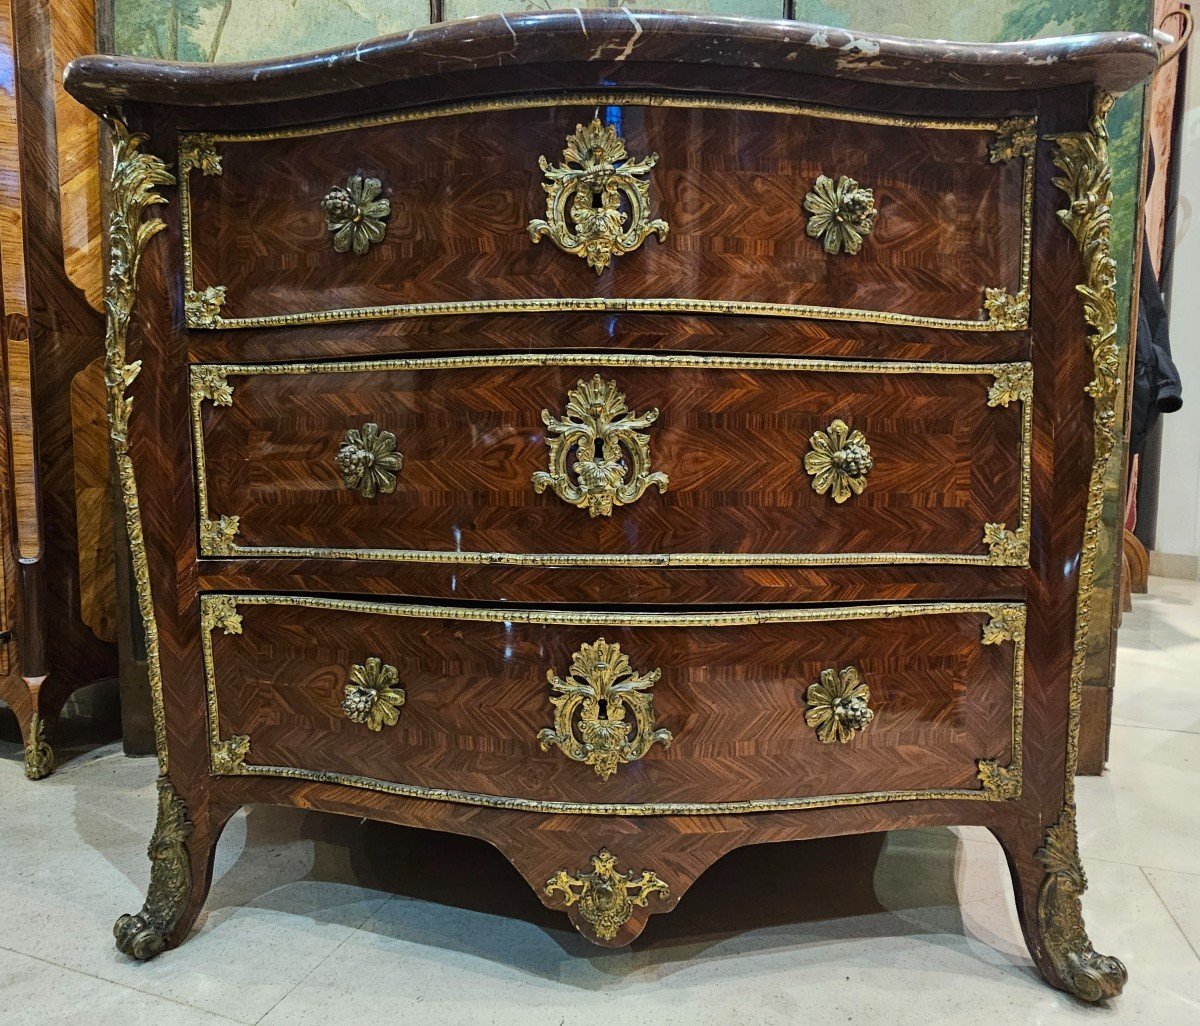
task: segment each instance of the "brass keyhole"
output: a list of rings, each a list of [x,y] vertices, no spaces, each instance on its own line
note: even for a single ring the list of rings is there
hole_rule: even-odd
[[[549,669],[546,676],[553,694],[554,726],[540,730],[536,738],[544,752],[553,744],[571,759],[591,765],[602,779],[609,779],[620,765],[641,759],[654,743],[670,746],[673,736],[669,730],[656,728],[651,689],[662,673],[656,668],[645,675],[635,671],[617,643],[610,644],[600,637],[593,644],[585,644],[573,656],[570,671],[565,680]]]

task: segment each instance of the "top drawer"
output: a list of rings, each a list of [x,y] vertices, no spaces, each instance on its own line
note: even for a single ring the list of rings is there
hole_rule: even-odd
[[[251,327],[486,311],[611,310],[750,314],[878,322],[973,331],[1023,330],[1028,318],[1034,118],[968,122],[881,115],[772,102],[656,96],[517,98],[402,112],[353,122],[265,132],[181,135],[180,156],[188,325],[195,328]]]

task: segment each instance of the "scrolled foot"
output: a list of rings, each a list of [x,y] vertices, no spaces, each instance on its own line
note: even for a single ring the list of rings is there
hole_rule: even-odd
[[[24,750],[24,767],[26,776],[30,780],[43,779],[53,771],[55,764],[55,758],[52,748],[45,740],[45,723],[36,711],[31,718],[28,735],[29,740]]]
[[[162,952],[184,912],[192,886],[191,865],[187,849],[187,840],[192,830],[186,808],[166,776],[159,776],[158,781],[158,818],[148,851],[151,862],[151,876],[146,902],[139,913],[122,916],[113,927],[117,948],[123,953],[138,960],[148,960]]]
[[[151,917],[144,911],[136,914],[127,914],[120,917],[114,927],[114,936],[117,948],[124,954],[140,961],[146,961],[161,953],[166,948],[166,938],[156,925],[151,922]]]
[[[1044,845],[1037,854],[1046,871],[1038,901],[1039,926],[1046,952],[1063,988],[1084,1001],[1098,1002],[1120,994],[1127,980],[1127,970],[1119,959],[1097,953],[1090,942],[1083,919],[1081,897],[1087,885],[1077,846],[1077,834],[1074,808],[1068,804],[1057,824],[1049,829]]]
[[[1127,971],[1123,963],[1115,957],[1100,954],[1092,950],[1081,953],[1073,953],[1068,956],[1069,966],[1063,980],[1070,992],[1082,1000],[1095,1003],[1117,996],[1122,990],[1128,978]]]

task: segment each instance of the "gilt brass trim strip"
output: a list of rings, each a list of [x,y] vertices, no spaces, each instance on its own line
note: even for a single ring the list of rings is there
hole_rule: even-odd
[[[130,451],[129,422],[134,400],[127,393],[141,369],[141,361],[127,361],[128,334],[134,311],[141,258],[149,241],[166,227],[158,216],[145,217],[147,209],[167,203],[154,189],[176,183],[160,159],[139,149],[146,137],[131,134],[122,119],[106,118],[112,134],[112,167],[108,184],[109,212],[106,235],[108,257],[105,284],[106,331],[105,340],[105,379],[111,443],[120,487],[139,612],[143,626],[159,774],[162,779],[168,772],[168,748],[163,697],[163,687],[157,625],[135,473]]]
[[[210,771],[216,774],[220,761],[224,743],[220,735],[217,699],[215,688],[215,666],[211,634],[219,619],[231,609],[238,622],[237,633],[241,633],[242,617],[236,611],[240,597],[234,596],[204,594],[200,596],[201,618],[200,639],[206,686],[207,723],[209,738]]]
[[[1036,142],[1031,150],[1022,156],[1023,172],[1022,201],[1022,240],[1020,280],[1018,295],[1023,295],[1027,308],[1032,298],[1031,270],[1036,169]],[[1036,133],[1036,117],[1030,120],[1030,129]],[[1029,328],[1027,313],[1025,328]]]
[[[926,327],[953,331],[976,332],[1014,331],[1016,327],[989,320],[956,319],[849,308],[727,300],[672,298],[616,298],[580,297],[436,302],[348,308],[283,315],[267,315],[248,317],[215,317],[202,321],[189,321],[189,328],[231,329],[294,326],[391,319],[475,314],[581,312],[614,313],[658,313],[755,316],[884,324],[905,327]]]
[[[224,599],[231,599],[236,607],[268,605],[313,608],[331,611],[372,613],[426,619],[448,619],[475,622],[517,623],[552,626],[699,627],[722,627],[777,623],[796,623],[904,618],[930,615],[973,613],[997,618],[1006,610],[1024,610],[1023,603],[978,601],[899,603],[829,607],[788,607],[687,613],[642,611],[613,612],[563,609],[461,606],[359,599],[349,599],[312,595],[204,593],[201,597],[202,605]]]
[[[994,760],[980,760],[978,776],[985,790],[997,800],[1009,800],[1021,797],[1023,786],[1023,735],[1024,707],[1022,702],[1013,704],[1011,729],[1014,741],[1008,764],[1004,765]],[[1011,642],[1014,646],[1013,656],[1015,668],[1024,667],[1027,623],[1027,611],[1024,607],[1010,606],[1004,608],[983,627],[982,642],[985,646]],[[1015,669],[1014,673],[1020,675],[1023,688],[1023,670]]]
[[[1029,566],[1028,542],[1031,507],[1032,368],[1029,363],[960,364],[941,362],[905,362],[669,354],[526,353],[514,354],[369,359],[323,363],[193,364],[189,369],[199,519],[201,525],[214,525],[201,532],[201,557],[232,556],[246,558],[316,558],[466,565],[678,567],[712,566],[947,565]],[[209,510],[206,454],[201,411],[207,382],[240,376],[350,373],[367,371],[434,370],[486,367],[626,367],[764,371],[991,376],[1001,382],[1018,379],[1029,386],[1010,398],[1021,403],[1019,518],[1013,533],[1027,541],[1023,549],[999,546],[985,553],[868,552],[864,553],[649,553],[640,554],[542,553],[239,545],[234,538],[241,518],[225,515],[214,521]],[[232,523],[233,534],[216,532],[221,522]]]
[[[1080,901],[1087,884],[1078,849],[1075,791],[1084,672],[1087,655],[1092,595],[1102,532],[1105,482],[1110,461],[1120,450],[1118,403],[1122,390],[1120,349],[1117,339],[1116,266],[1111,254],[1111,169],[1108,156],[1107,118],[1115,98],[1101,90],[1095,94],[1087,131],[1054,136],[1053,164],[1062,173],[1053,183],[1066,194],[1067,206],[1057,212],[1060,221],[1076,241],[1085,274],[1076,289],[1081,296],[1094,377],[1084,390],[1093,401],[1093,453],[1079,562],[1075,629],[1069,678],[1063,794],[1057,821],[1049,827],[1043,846],[1035,853],[1046,871],[1038,896],[1038,925],[1045,950],[1062,987],[1084,1001],[1097,1002],[1120,993],[1127,980],[1127,970],[1119,959],[1096,952],[1087,934]]]
[[[723,314],[852,321],[980,332],[1022,330],[1028,326],[994,319],[981,307],[982,319],[961,319],[850,308],[742,301],[677,298],[617,299],[594,297],[557,297],[553,298],[414,303],[273,314],[246,317],[188,316],[188,327],[202,329],[250,328],[478,313],[517,313],[570,311]],[[204,145],[273,141],[318,136],[341,131],[398,124],[457,115],[565,106],[637,106],[738,111],[819,118],[871,125],[956,131],[1002,131],[1008,120],[945,120],[876,114],[776,101],[700,97],[692,98],[651,93],[587,92],[457,103],[297,128],[233,133],[180,133],[179,146],[190,152],[202,138]],[[188,295],[203,295],[219,288],[222,301],[225,289],[219,282],[197,291],[194,276],[189,162],[180,164],[180,194],[185,290]],[[1022,206],[1022,255],[1016,295],[1029,295],[1034,173],[1034,156],[1020,153],[1024,168]],[[1036,132],[1036,116],[1027,121]]]
[[[995,801],[992,797],[981,790],[965,789],[937,789],[870,792],[806,798],[767,799],[709,803],[665,802],[635,804],[611,803],[598,804],[546,801],[398,784],[369,777],[294,768],[293,767],[245,766],[238,775],[291,779],[315,783],[336,784],[363,790],[417,799],[533,813],[606,816],[655,816],[728,815],[792,811],[906,801],[941,800]]]
[[[1085,389],[1093,401],[1093,454],[1080,559],[1075,631],[1070,676],[1070,695],[1064,803],[1073,806],[1078,755],[1078,734],[1091,607],[1091,600],[1103,520],[1104,483],[1109,463],[1118,445],[1117,401],[1121,390],[1115,286],[1116,268],[1111,253],[1111,172],[1108,162],[1108,135],[1106,120],[1113,103],[1112,95],[1101,93],[1097,97],[1089,131],[1055,137],[1054,163],[1064,175],[1054,183],[1067,194],[1069,205],[1058,212],[1060,220],[1075,238],[1084,264],[1084,281],[1075,287],[1082,297],[1095,376]]]
[[[885,619],[944,614],[977,614],[994,619],[1007,616],[1020,624],[1020,643],[1015,645],[1012,666],[1012,730],[1010,750],[1013,761],[1021,757],[1024,696],[1024,640],[1025,606],[1019,603],[962,602],[898,604],[828,608],[775,608],[702,613],[620,612],[441,606],[304,596],[265,594],[232,595],[213,593],[201,595],[202,612],[211,602],[225,610],[230,599],[238,606],[285,606],[419,618],[509,623],[596,626],[720,627],[769,623],[791,623]],[[290,767],[241,764],[236,774],[330,783],[405,797],[527,812],[613,816],[708,815],[766,812],[932,799],[982,801],[1007,800],[986,789],[933,788],[721,802],[584,803],[501,796],[388,782],[364,776]],[[202,631],[211,756],[219,764],[224,743],[219,735],[219,713],[211,636],[208,630]]]
[[[531,352],[466,355],[369,358],[335,361],[291,361],[271,363],[208,363],[191,365],[190,370],[205,377],[212,373],[235,376],[329,373],[349,373],[367,370],[432,370],[512,366],[584,366],[713,369],[900,374],[979,375],[999,375],[1023,370],[1032,366],[1027,362],[960,363],[929,361],[895,361],[794,357],[628,352]]]
[[[215,143],[237,143],[277,141],[326,135],[348,130],[386,126],[458,115],[521,109],[540,109],[570,105],[587,106],[647,106],[667,108],[694,108],[805,116],[877,126],[915,128],[954,131],[979,131],[1000,132],[1010,119],[962,119],[926,118],[896,114],[881,114],[785,101],[713,97],[689,97],[647,92],[568,92],[544,96],[530,96],[468,101],[329,122],[316,125],[237,132],[213,132],[204,137]],[[1031,116],[1030,123],[1036,127],[1036,118]]]
[[[885,566],[940,565],[1020,566],[989,554],[940,554],[871,552],[846,555],[835,553],[699,553],[619,555],[566,553],[452,552],[437,550],[409,550],[287,547],[255,547],[235,545],[228,554],[200,553],[206,558],[313,558],[381,562],[446,564],[463,566],[490,565],[533,567],[625,567],[652,568],[767,566],[785,567],[881,565]]]

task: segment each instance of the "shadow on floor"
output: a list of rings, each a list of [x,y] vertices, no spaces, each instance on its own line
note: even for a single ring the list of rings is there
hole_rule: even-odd
[[[121,738],[120,714],[116,679],[105,679],[81,688],[68,702],[60,718],[48,727],[47,739],[55,753],[55,767],[61,767]],[[15,713],[5,704],[0,704],[0,760],[23,763],[24,753],[21,731]]]
[[[927,936],[933,945],[965,934],[955,881],[960,841],[946,829],[756,845],[735,850],[717,862],[692,887],[674,912],[652,917],[643,935],[630,949],[600,949],[577,935],[564,914],[545,908],[508,861],[490,845],[473,838],[279,808],[257,807],[247,810],[245,850],[215,884],[208,905],[209,914],[235,906],[284,908],[293,913],[316,915],[324,910],[296,906],[299,895],[265,892],[261,860],[267,851],[303,839],[313,844],[309,881],[369,887],[396,898],[362,927],[382,941],[393,940],[467,954],[538,976],[571,981],[582,987],[598,986],[603,978],[652,968],[658,971],[733,942],[739,953],[832,944],[861,937]],[[281,891],[296,880],[280,880]]]

